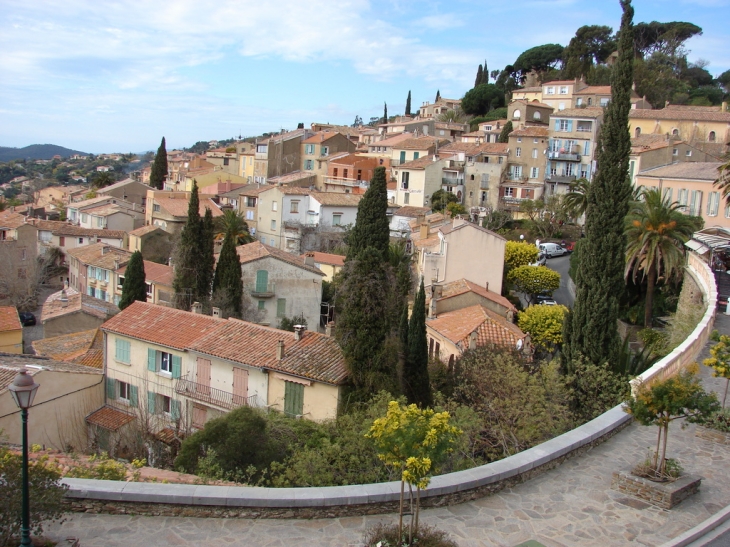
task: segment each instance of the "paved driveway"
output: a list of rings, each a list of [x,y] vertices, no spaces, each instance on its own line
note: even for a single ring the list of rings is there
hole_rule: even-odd
[[[49,295],[60,290],[59,288],[41,287],[39,291],[38,302],[38,308],[32,311],[36,318],[36,326],[23,327],[23,343],[24,353],[29,354],[34,354],[35,352],[32,347],[32,342],[44,338],[43,333],[43,327],[41,324],[41,314],[43,304]]]

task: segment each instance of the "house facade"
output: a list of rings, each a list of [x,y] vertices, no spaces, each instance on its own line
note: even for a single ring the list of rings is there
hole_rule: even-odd
[[[69,266],[69,286],[81,294],[85,294],[107,302],[113,302],[116,280],[116,271],[129,262],[132,252],[102,243],[95,243],[67,251]]]

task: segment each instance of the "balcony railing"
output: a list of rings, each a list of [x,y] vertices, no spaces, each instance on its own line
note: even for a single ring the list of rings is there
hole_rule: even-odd
[[[442,178],[442,185],[453,186],[463,185],[464,183],[464,179],[462,178]]]
[[[266,284],[262,284],[256,283],[248,286],[247,289],[253,297],[262,298],[269,298],[274,296],[276,291],[275,287],[275,283],[271,282]]]
[[[555,151],[550,151],[548,154],[549,159],[554,160],[572,161],[579,162],[581,161],[581,155],[576,153],[570,153]]]
[[[230,410],[243,406],[257,407],[257,395],[245,397],[194,382],[185,378],[181,378],[177,380],[175,387],[175,392],[192,399]]]
[[[570,184],[576,180],[576,175],[567,175],[560,173],[556,174],[549,174],[546,176],[546,180],[552,182],[557,183],[561,183]]]
[[[325,184],[331,184],[342,185],[351,187],[354,186],[359,185],[365,181],[355,179],[338,177],[331,177],[327,176],[329,177],[325,177]]]

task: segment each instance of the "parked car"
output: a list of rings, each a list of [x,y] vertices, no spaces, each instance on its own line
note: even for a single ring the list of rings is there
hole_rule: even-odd
[[[563,245],[562,246],[570,253],[572,253],[574,250],[575,242],[568,242],[567,244]]]
[[[568,253],[568,251],[560,245],[556,243],[540,243],[539,249],[545,254],[547,258],[552,258],[558,256],[562,256]]]
[[[19,317],[20,321],[23,326],[32,326],[36,325],[36,318],[33,313],[29,312],[20,312]]]
[[[546,265],[546,257],[545,253],[541,252],[539,252],[537,261],[529,265],[534,266],[542,266]]]
[[[538,301],[538,305],[554,306],[557,305],[557,302],[551,298],[547,299],[541,300]]]

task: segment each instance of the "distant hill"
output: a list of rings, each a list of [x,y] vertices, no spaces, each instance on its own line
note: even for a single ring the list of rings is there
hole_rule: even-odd
[[[35,144],[21,148],[0,147],[0,162],[5,162],[22,159],[29,159],[33,160],[40,159],[52,159],[54,155],[59,155],[65,159],[75,154],[80,154],[89,155],[85,153],[60,146],[49,144]]]

